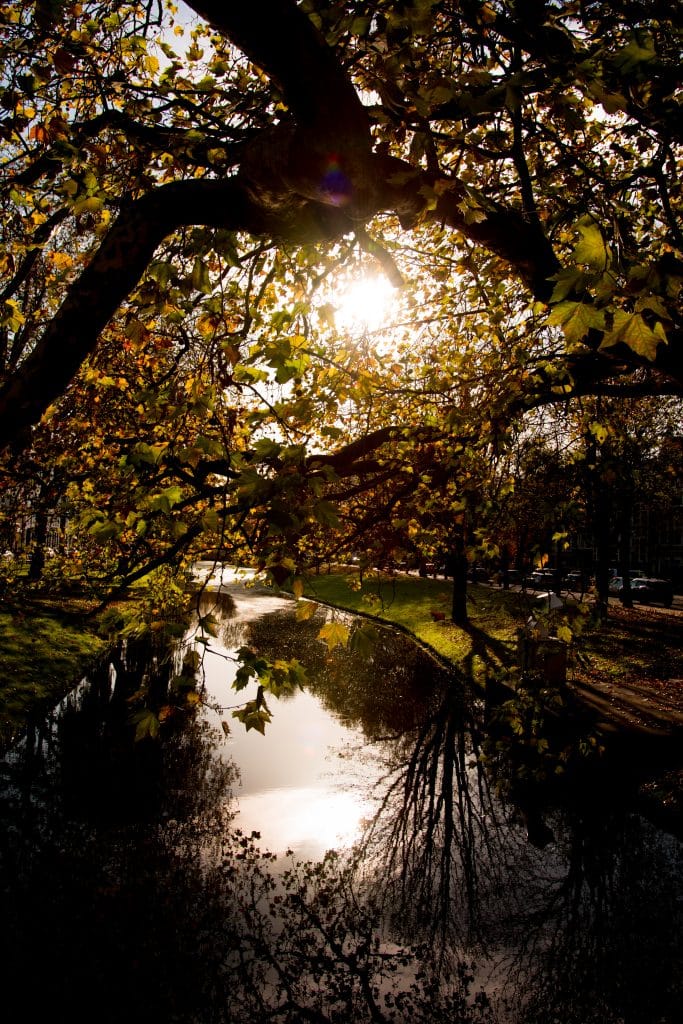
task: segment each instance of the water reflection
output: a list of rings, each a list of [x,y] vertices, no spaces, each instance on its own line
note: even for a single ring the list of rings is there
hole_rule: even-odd
[[[240,780],[234,791],[234,805],[237,823],[245,832],[260,831],[263,846],[276,854],[291,850],[301,857],[322,858],[328,850],[349,847],[360,837],[360,826],[370,807],[360,781],[352,786],[353,765],[347,764],[344,774],[344,791],[340,787],[337,766],[350,742],[358,742],[363,733],[327,713],[318,699],[308,692],[271,701],[275,714],[264,735],[246,730],[230,719],[230,712],[240,699],[230,688],[237,669],[233,650],[248,644],[266,650],[275,658],[289,657],[284,644],[266,644],[264,632],[271,628],[277,636],[292,629],[291,613],[283,610],[283,600],[245,590],[235,580],[223,581],[219,592],[203,592],[198,605],[199,620],[210,614],[218,621],[209,640],[195,633],[186,640],[191,645],[199,640],[203,704],[200,717],[216,729],[225,722],[228,733],[217,755],[231,760],[240,767]],[[320,646],[310,635],[304,657],[316,663]]]
[[[40,966],[44,986],[32,995],[34,1015],[65,1019],[117,1020],[133,1006],[150,1020],[193,1021],[478,1021],[587,1024],[674,1024],[681,1001],[682,868],[680,844],[629,811],[629,793],[606,766],[593,766],[588,781],[576,776],[558,794],[544,784],[542,813],[553,839],[536,847],[528,841],[530,794],[498,796],[496,764],[482,756],[487,710],[467,697],[466,687],[398,635],[381,632],[370,660],[328,649],[316,639],[321,620],[296,623],[284,603],[224,579],[199,598],[198,615],[218,618],[218,632],[201,649],[200,702],[192,713],[167,719],[161,742],[130,743],[129,710],[141,678],[164,701],[178,664],[131,647],[49,723],[38,724],[26,744],[3,765],[2,897],[7,945],[3,962],[13,984],[30,987],[36,949],[49,950]],[[296,657],[308,666],[310,691],[274,705],[274,721],[265,736],[222,727],[238,698],[229,687],[236,668],[230,652],[244,642],[270,657]],[[324,850],[360,837],[354,855],[320,858]],[[263,852],[288,848],[315,859],[309,866]]]
[[[558,787],[544,778],[535,791],[527,775],[516,788],[505,778],[505,801],[498,794],[494,762],[482,756],[488,713],[467,698],[465,681],[448,676],[398,635],[383,635],[369,664],[350,655],[318,655],[311,686],[329,710],[360,723],[373,748],[359,747],[358,756],[372,761],[377,807],[362,838],[362,874],[395,938],[427,940],[443,970],[454,969],[468,957],[476,957],[475,981],[491,995],[501,1019],[530,1022],[575,1021],[669,1022],[677,1019],[681,996],[680,957],[682,929],[681,843],[660,832],[630,810],[631,780],[615,772],[611,760],[571,761]],[[270,617],[257,624],[259,648],[267,652],[286,646],[288,654],[304,659],[317,625],[288,632],[285,619]]]

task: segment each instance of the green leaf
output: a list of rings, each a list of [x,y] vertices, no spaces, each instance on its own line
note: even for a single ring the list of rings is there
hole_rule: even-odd
[[[149,505],[152,510],[168,513],[174,505],[178,504],[182,498],[183,494],[181,487],[177,485],[172,485],[155,495],[151,497]]]
[[[315,520],[325,526],[335,527],[339,526],[339,518],[336,508],[329,502],[324,500],[316,504],[314,511]]]
[[[221,522],[218,512],[214,509],[208,509],[204,514],[201,521],[203,530],[210,532],[216,531],[219,529]]]
[[[279,443],[268,438],[261,438],[254,443],[253,447],[254,451],[259,458],[263,460],[272,460],[277,458],[281,454],[282,447]]]
[[[191,276],[192,285],[197,290],[206,294],[210,294],[212,290],[208,269],[206,265],[201,259],[197,258],[194,263]]]
[[[251,383],[264,381],[268,380],[268,373],[264,370],[255,367],[239,364],[234,367],[233,374],[234,380],[238,382]]]
[[[297,604],[296,613],[296,619],[299,621],[306,621],[313,617],[318,607],[318,603],[306,600],[302,600]]]
[[[195,442],[196,447],[203,451],[206,455],[222,457],[226,454],[224,447],[219,440],[200,435],[195,438]]]
[[[277,659],[269,668],[268,673],[263,676],[263,688],[278,698],[284,695],[292,695],[297,688],[303,688],[307,680],[304,667],[295,658],[288,661]]]
[[[121,532],[121,527],[116,523],[110,520],[102,519],[93,523],[88,532],[99,542],[105,542],[119,536]]]
[[[148,737],[153,738],[158,737],[160,725],[158,717],[150,709],[144,709],[135,713],[132,717],[132,721],[135,726],[135,740],[136,742]]]
[[[654,294],[648,294],[639,298],[635,305],[636,311],[649,310],[656,314],[662,321],[671,322],[672,315],[659,296]]]
[[[635,37],[612,58],[612,63],[623,73],[628,73],[637,68],[639,64],[648,64],[657,58],[654,39],[651,35],[639,31]]]
[[[259,678],[267,672],[269,667],[267,662],[256,654],[251,648],[245,647],[240,647],[237,652],[237,659],[240,665],[233,683],[233,688],[238,691],[244,688],[253,677]]]
[[[550,301],[553,305],[562,301],[571,293],[579,289],[584,284],[586,277],[583,271],[573,268],[565,268],[550,279],[556,281]]]
[[[218,635],[219,624],[217,619],[211,612],[198,618],[198,629],[202,632],[207,634],[211,637],[216,638]]]
[[[173,276],[174,270],[173,266],[170,262],[164,261],[156,261],[150,265],[147,272],[150,277],[157,282],[160,286],[165,287],[169,284]]]
[[[155,445],[151,446],[145,443],[138,443],[130,454],[129,461],[134,465],[139,465],[142,463],[150,465],[155,465],[159,463],[162,455],[168,445],[164,444]]]
[[[240,721],[245,726],[247,731],[253,729],[263,735],[265,734],[265,726],[272,720],[272,716],[264,701],[255,700],[249,701],[243,708],[232,711],[232,717]]]
[[[646,359],[652,361],[656,358],[656,351],[659,343],[666,343],[666,337],[660,322],[651,329],[639,313],[629,313],[619,309],[614,315],[613,328],[605,337],[602,342],[600,348],[606,348],[621,342],[627,345],[636,353]]]
[[[371,17],[363,16],[357,16],[351,21],[350,30],[352,34],[359,36],[366,36],[372,23]]]
[[[378,638],[378,631],[371,622],[363,622],[356,627],[351,636],[350,643],[350,647],[353,652],[359,654],[361,657],[368,658],[373,654]]]
[[[581,219],[575,226],[581,238],[574,248],[574,258],[577,264],[586,266],[590,269],[596,271],[604,271],[610,263],[609,251],[606,246],[599,225],[588,215]]]
[[[582,340],[592,328],[601,331],[605,329],[605,316],[603,311],[596,309],[594,305],[567,300],[554,307],[549,315],[548,322],[552,325],[561,326],[569,344],[573,344]]]

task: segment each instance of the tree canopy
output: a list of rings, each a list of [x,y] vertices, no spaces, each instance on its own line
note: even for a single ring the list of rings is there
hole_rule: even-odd
[[[512,424],[530,409],[587,397],[680,396],[683,391],[681,132],[681,32],[674,6],[655,0],[519,0],[253,1],[247,4],[79,2],[2,3],[1,156],[0,437],[7,481],[49,466],[49,479],[80,510],[81,526],[93,543],[120,542],[112,569],[118,581],[202,542],[235,556],[258,550],[276,579],[284,579],[319,545],[347,547],[382,524],[409,536],[466,507],[481,459],[505,444]],[[398,288],[394,307],[380,331],[350,332],[338,322],[340,282],[374,266]]]

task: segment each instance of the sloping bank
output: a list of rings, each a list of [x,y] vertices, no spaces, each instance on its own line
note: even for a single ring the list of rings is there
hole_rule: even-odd
[[[639,786],[639,796],[644,812],[674,833],[683,834],[683,770],[681,760],[683,729],[683,700],[679,689],[671,686],[664,697],[660,678],[677,660],[677,639],[665,615],[647,618],[648,630],[642,629],[643,614],[636,630],[620,616],[580,638],[581,657],[570,668],[566,689],[573,712],[606,741],[621,761],[651,768],[650,776]],[[359,587],[357,575],[340,572],[312,577],[306,586],[306,598],[370,618],[412,635],[442,662],[455,665],[476,682],[483,683],[488,675],[503,676],[519,664],[518,635],[529,614],[533,596],[473,585],[469,592],[470,625],[465,630],[450,622],[451,585],[448,581],[379,574],[368,575]]]
[[[95,633],[95,624],[89,621],[77,606],[44,602],[22,608],[12,607],[0,608],[0,752],[6,749],[25,728],[30,719],[47,713],[102,656],[109,646],[108,641]]]
[[[451,584],[447,581],[375,573],[367,575],[360,586],[357,575],[342,572],[312,577],[307,586],[306,597],[397,627],[413,636],[439,658],[464,670],[475,683],[519,667],[519,636],[533,608],[536,595],[471,585],[468,594],[469,625],[463,629],[450,621]],[[585,631],[576,644],[577,657],[572,658],[566,683],[589,714],[607,731],[619,728],[654,735],[677,731],[683,726],[683,698],[679,679],[666,689],[662,682],[678,662],[683,641],[683,621],[671,624],[667,613],[651,615],[641,610],[634,624],[624,620],[624,615],[615,613],[606,624]]]

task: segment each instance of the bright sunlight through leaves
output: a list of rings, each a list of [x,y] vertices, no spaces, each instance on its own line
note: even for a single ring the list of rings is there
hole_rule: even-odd
[[[392,311],[397,299],[398,291],[385,276],[377,274],[352,279],[340,285],[339,290],[329,297],[328,301],[334,310],[334,322],[338,330],[353,333],[373,332],[391,324]]]

